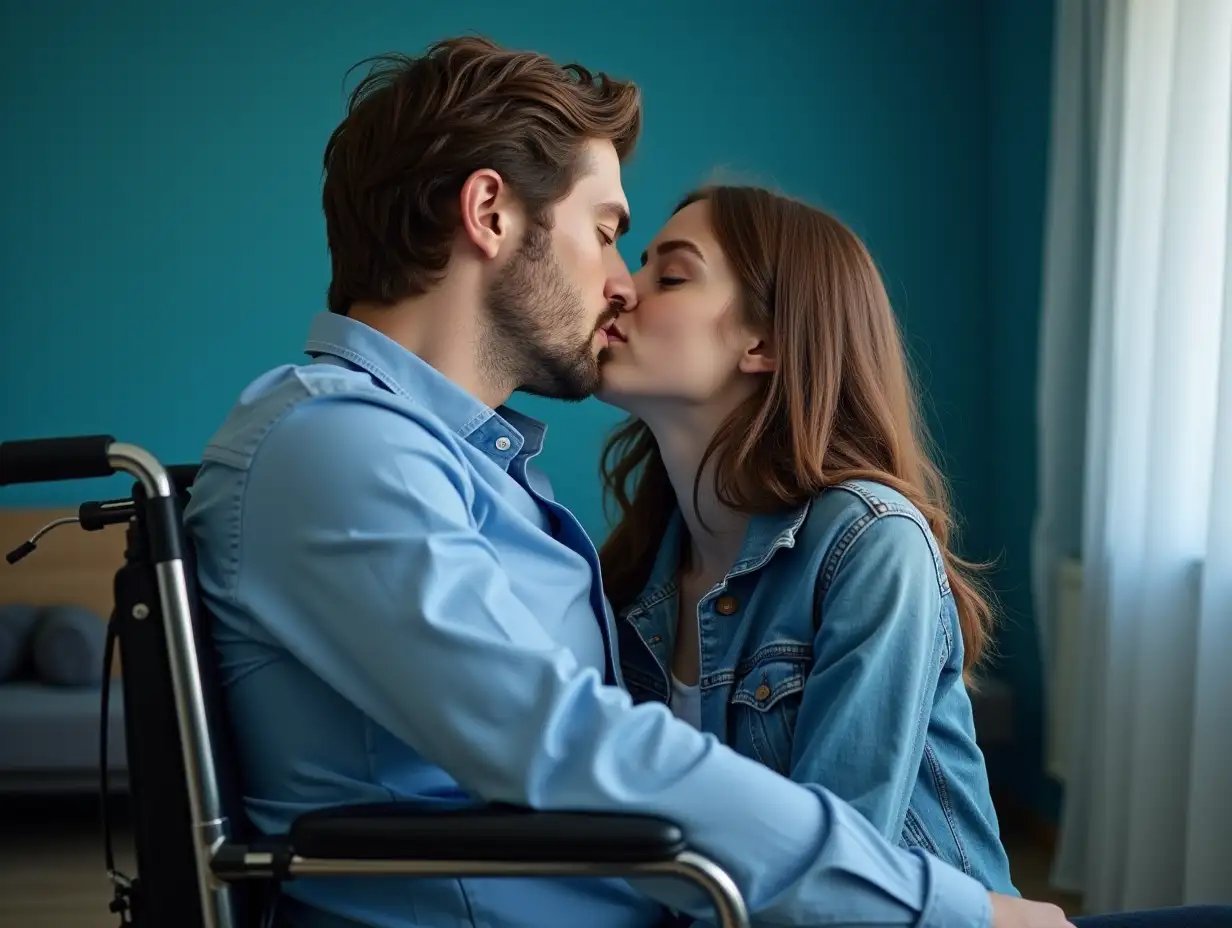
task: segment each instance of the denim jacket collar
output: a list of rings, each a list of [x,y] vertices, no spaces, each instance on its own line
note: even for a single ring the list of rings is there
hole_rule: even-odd
[[[812,501],[799,507],[772,514],[756,515],[750,520],[738,557],[724,578],[724,584],[733,577],[761,569],[779,548],[794,546],[797,533],[804,522]],[[628,617],[644,612],[676,592],[680,545],[684,530],[683,514],[676,508],[671,514],[647,582],[642,591],[623,612]]]

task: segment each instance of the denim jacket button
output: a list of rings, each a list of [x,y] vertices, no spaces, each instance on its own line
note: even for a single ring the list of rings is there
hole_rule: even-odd
[[[754,693],[755,697],[758,701],[765,701],[770,696],[771,692],[770,688],[767,685],[763,684],[758,686]]]
[[[739,606],[738,600],[734,596],[728,595],[724,595],[717,600],[715,609],[718,613],[725,616],[729,616],[735,613]]]

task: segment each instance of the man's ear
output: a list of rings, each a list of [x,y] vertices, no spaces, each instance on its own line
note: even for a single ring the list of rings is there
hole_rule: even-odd
[[[505,244],[510,241],[516,241],[516,211],[511,193],[500,174],[493,170],[485,168],[475,171],[465,181],[460,194],[461,227],[465,235],[483,255],[490,259],[496,258]]]
[[[756,339],[750,343],[740,358],[739,369],[742,373],[755,374],[773,373],[777,366],[777,358],[772,340],[767,339]]]

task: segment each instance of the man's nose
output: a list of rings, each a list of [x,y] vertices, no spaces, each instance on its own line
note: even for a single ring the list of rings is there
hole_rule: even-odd
[[[613,256],[605,290],[605,295],[610,305],[617,307],[624,313],[635,308],[638,300],[636,287],[626,265],[615,249],[609,249]]]

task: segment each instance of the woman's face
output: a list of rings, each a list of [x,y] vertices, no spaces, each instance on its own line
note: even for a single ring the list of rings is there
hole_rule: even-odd
[[[597,398],[643,419],[660,407],[709,405],[728,398],[741,399],[753,385],[751,375],[771,369],[759,337],[743,324],[738,299],[738,282],[710,228],[709,204],[703,200],[686,206],[672,217],[652,240],[643,256],[643,267],[633,276],[638,299],[635,308],[622,314],[616,321],[602,370],[602,384]]]

